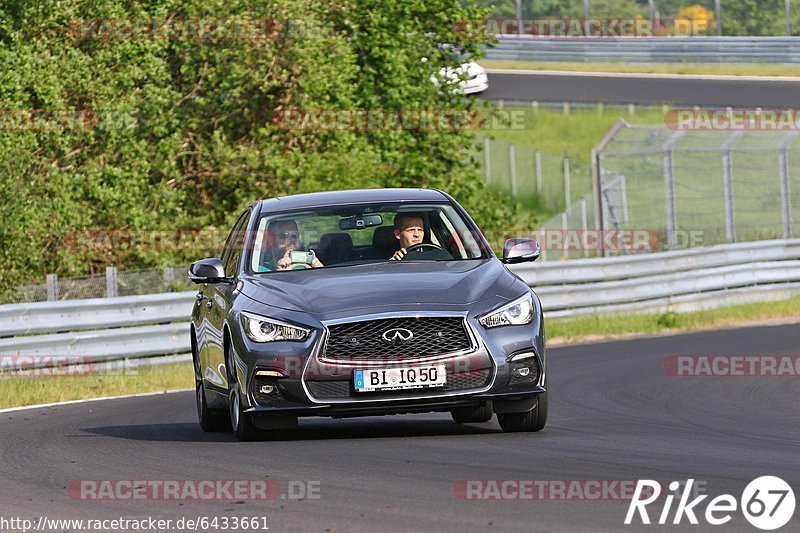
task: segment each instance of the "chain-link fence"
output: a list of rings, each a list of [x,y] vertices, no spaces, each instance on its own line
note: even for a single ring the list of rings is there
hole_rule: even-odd
[[[533,148],[487,138],[480,138],[476,157],[487,183],[506,192],[516,199],[523,201],[535,201],[548,210],[555,212],[562,211],[581,199],[591,188],[591,165],[567,158],[541,152]]]
[[[800,140],[797,131],[677,131],[661,126],[629,126],[621,129],[598,155],[602,187],[603,216],[601,222],[604,229],[645,230],[651,234],[651,245],[654,250],[683,248],[724,243],[792,237],[800,232]],[[624,177],[624,186],[620,188],[619,176]]]
[[[193,286],[188,277],[189,264],[158,269],[135,269],[120,271],[115,267],[107,267],[106,273],[75,277],[59,277],[52,274],[47,276],[46,282],[17,287],[15,291],[4,296],[2,303],[26,303],[33,302],[101,298],[119,296],[127,296],[187,291],[192,290]]]

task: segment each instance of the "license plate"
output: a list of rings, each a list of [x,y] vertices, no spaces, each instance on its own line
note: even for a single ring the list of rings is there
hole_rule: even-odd
[[[400,390],[440,387],[446,385],[446,373],[444,364],[436,365],[419,366],[399,368],[376,369],[356,370],[354,374],[354,384],[356,392],[366,392]]]

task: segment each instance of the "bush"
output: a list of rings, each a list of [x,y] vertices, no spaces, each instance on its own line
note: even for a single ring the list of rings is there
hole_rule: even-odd
[[[486,36],[456,32],[454,21],[480,19],[485,13],[455,0],[348,0],[332,3],[303,0],[279,0],[257,6],[224,0],[157,0],[149,2],[113,0],[7,0],[0,9],[0,109],[5,109],[5,127],[0,129],[0,213],[4,222],[0,230],[0,290],[52,271],[64,276],[99,271],[111,263],[127,269],[188,262],[207,251],[148,245],[145,238],[136,246],[76,245],[75,232],[168,232],[181,227],[223,233],[246,204],[257,198],[328,189],[395,186],[444,188],[465,205],[488,231],[533,222],[518,218],[519,209],[502,196],[488,191],[469,155],[472,131],[461,128],[329,128],[287,121],[293,114],[356,110],[386,111],[390,116],[434,110],[470,115],[478,100],[440,92],[429,79],[432,73],[459,62],[437,45],[449,42],[475,54]],[[242,21],[255,38],[235,38],[193,23],[223,19]]]

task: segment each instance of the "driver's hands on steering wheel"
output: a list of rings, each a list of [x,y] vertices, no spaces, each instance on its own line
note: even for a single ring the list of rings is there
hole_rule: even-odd
[[[406,248],[400,248],[399,250],[394,253],[390,260],[401,260],[405,256],[407,252]]]

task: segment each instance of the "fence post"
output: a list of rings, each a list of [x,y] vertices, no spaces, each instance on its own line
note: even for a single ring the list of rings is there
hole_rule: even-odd
[[[666,213],[667,249],[672,250],[677,247],[677,233],[676,210],[674,178],[673,151],[671,147],[664,151],[663,171],[665,191]]]
[[[542,163],[541,158],[541,154],[538,150],[535,153],[535,164],[536,180],[537,194],[541,195],[543,191]]]
[[[561,213],[562,221],[562,258],[568,258],[568,235],[567,237],[568,229],[568,216],[566,211]]]
[[[170,291],[174,280],[174,272],[172,267],[166,266],[163,271],[163,275],[164,291]]]
[[[509,160],[510,168],[511,190],[512,198],[517,198],[516,162],[515,145],[513,143],[509,145]]]
[[[59,295],[58,278],[57,274],[48,274],[46,278],[47,301],[56,301],[59,299]]]
[[[117,268],[113,266],[108,266],[110,267],[106,267],[106,296],[110,298],[118,296]]]
[[[569,158],[565,155],[563,162],[564,185],[565,189],[565,210],[569,210],[571,206],[571,200],[570,167]]]
[[[581,221],[582,231],[581,240],[581,244],[584,250],[584,257],[589,257],[589,251],[588,249],[586,235],[588,231],[587,206],[586,198],[582,198],[580,202]]]
[[[484,155],[485,173],[485,177],[487,184],[491,184],[491,169],[490,146],[490,140],[488,137],[484,137]]]
[[[735,213],[732,168],[732,161],[731,150],[736,141],[744,133],[741,131],[735,131],[723,144],[723,174],[724,202],[726,226],[726,232],[727,242],[731,243],[736,242]]]
[[[591,165],[593,193],[595,202],[595,230],[598,232],[600,245],[600,256],[605,258],[606,254],[604,240],[602,236],[605,228],[602,179],[603,170],[602,167],[602,153],[605,148],[623,127],[627,127],[630,125],[623,119],[618,119],[612,127],[601,140],[591,151]]]
[[[676,131],[667,141],[663,146],[663,171],[665,192],[666,214],[667,248],[669,250],[677,248],[677,223],[674,172],[673,157],[673,147],[677,142],[685,133],[685,131]]]
[[[790,178],[789,174],[788,147],[791,142],[798,134],[798,132],[791,132],[784,137],[780,144],[779,158],[780,162],[782,211],[783,225],[783,234],[784,238],[788,239],[793,237],[793,227],[791,197]]]

